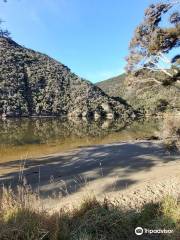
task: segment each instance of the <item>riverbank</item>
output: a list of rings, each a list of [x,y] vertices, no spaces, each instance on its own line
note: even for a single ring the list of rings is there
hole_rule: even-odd
[[[159,182],[169,181],[174,178],[178,184],[178,178],[180,171],[180,154],[172,154],[165,149],[161,141],[146,141],[132,140],[134,141],[119,142],[110,144],[98,145],[87,147],[81,147],[61,153],[52,154],[38,158],[22,159],[8,162],[0,163],[0,183],[6,186],[10,185],[14,188],[25,180],[26,183],[31,185],[34,191],[38,190],[47,208],[57,208],[61,198],[61,204],[76,203],[88,192],[97,196],[95,197],[102,198],[104,195],[118,197],[119,192],[125,193],[139,189],[146,185],[152,185]],[[48,207],[49,195],[52,199],[52,204]],[[180,192],[179,188],[177,184],[177,190]]]
[[[165,148],[161,141],[149,140],[132,140],[108,144],[80,147],[73,150],[47,155],[43,157],[28,158],[5,162],[0,163],[0,184],[6,188],[1,188],[0,201],[0,239],[41,239],[93,240],[106,239],[110,239],[115,240],[120,238],[129,240],[136,239],[135,228],[140,226],[149,229],[169,229],[173,233],[158,235],[160,239],[177,239],[180,233],[179,226],[180,217],[179,213],[180,181],[180,155],[177,153],[171,153]],[[150,234],[146,234],[146,239],[152,239]]]

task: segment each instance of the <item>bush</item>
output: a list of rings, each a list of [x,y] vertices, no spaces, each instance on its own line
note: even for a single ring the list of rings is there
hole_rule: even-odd
[[[164,143],[169,150],[180,150],[180,118],[179,114],[175,115],[170,114],[165,114],[162,128],[162,138]]]
[[[168,101],[167,101],[164,99],[159,99],[157,102],[156,108],[155,111],[158,112],[162,112],[166,111],[169,104]]]
[[[12,190],[3,190],[0,200],[1,207],[0,212],[0,240],[36,240],[34,239],[59,240],[116,240],[121,239],[126,240],[135,240],[137,236],[135,235],[134,231],[137,226],[141,226],[142,228],[157,229],[169,229],[174,230],[174,234],[160,234],[156,235],[150,234],[143,235],[143,239],[161,239],[178,239],[177,237],[180,232],[180,203],[175,199],[169,196],[166,197],[162,202],[145,204],[142,209],[136,210],[126,210],[121,208],[117,201],[115,202],[109,201],[105,198],[102,202],[98,201],[95,197],[84,200],[80,206],[72,210],[62,209],[53,214],[48,213],[39,208],[35,209],[26,198],[34,198],[34,194],[26,191],[26,197],[22,199],[19,194],[15,196]]]

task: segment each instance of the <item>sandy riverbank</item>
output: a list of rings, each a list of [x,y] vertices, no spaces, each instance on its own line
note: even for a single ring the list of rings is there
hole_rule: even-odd
[[[160,141],[129,141],[125,142],[119,142],[111,144],[98,145],[79,148],[69,151],[63,153],[53,154],[39,158],[20,160],[4,163],[0,163],[0,183],[14,187],[19,183],[19,180],[22,176],[26,178],[27,183],[31,185],[35,189],[39,188],[41,196],[44,200],[45,205],[48,205],[48,196],[53,196],[51,207],[59,204],[59,199],[61,199],[61,204],[71,202],[78,202],[82,195],[93,194],[100,198],[106,196],[119,198],[118,194],[133,194],[142,195],[141,190],[146,188],[149,192],[145,198],[152,196],[150,189],[155,191],[148,186],[159,185],[158,189],[159,193],[165,189],[165,192],[171,191],[169,184],[173,187],[173,191],[180,193],[180,156],[178,153],[172,155],[165,149]],[[18,172],[21,168],[21,174]]]

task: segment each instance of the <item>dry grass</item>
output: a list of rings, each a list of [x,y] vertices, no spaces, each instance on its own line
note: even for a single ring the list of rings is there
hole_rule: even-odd
[[[136,239],[136,235],[134,233],[134,229],[138,226],[151,229],[173,229],[174,233],[169,235],[167,234],[156,235],[149,234],[143,235],[143,239],[170,239],[178,239],[178,233],[180,237],[180,203],[171,197],[166,197],[161,203],[151,203],[144,205],[141,209],[128,211],[127,210],[123,210],[117,200],[113,202],[105,198],[104,201],[98,201],[95,197],[89,198],[83,201],[80,207],[69,210],[70,209],[62,209],[51,215],[40,207],[38,195],[33,193],[29,187],[22,187],[15,193],[10,189],[2,189],[0,201],[0,240],[49,240],[120,240],[132,240]]]
[[[163,125],[162,130],[162,137],[164,142],[166,146],[169,150],[180,150],[180,114],[174,115],[170,114],[165,114],[164,117]]]

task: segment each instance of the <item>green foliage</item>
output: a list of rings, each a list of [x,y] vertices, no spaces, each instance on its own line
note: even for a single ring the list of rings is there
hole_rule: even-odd
[[[100,82],[97,85],[104,91],[111,96],[116,97],[120,97],[126,100],[127,104],[131,105],[135,109],[139,109],[143,110],[147,113],[152,114],[158,114],[162,110],[159,106],[160,102],[162,99],[166,101],[166,103],[164,106],[164,111],[170,111],[172,112],[180,110],[180,103],[178,100],[180,97],[180,84],[176,80],[172,80],[172,78],[167,77],[164,73],[160,72],[156,73],[157,72],[151,72],[145,69],[144,70],[136,72],[136,76],[126,75],[126,77],[120,75],[120,76]],[[174,84],[171,82],[174,81]]]
[[[178,152],[176,151],[180,150],[180,119],[178,114],[173,116],[174,115],[165,114],[164,121],[163,120],[162,131],[161,129],[162,134],[163,142],[165,146],[168,150],[172,152]]]
[[[152,71],[160,70],[170,77],[173,77],[177,75],[179,71],[179,69],[175,62],[168,59],[165,55],[171,51],[171,50],[180,46],[180,14],[178,10],[171,14],[170,19],[170,26],[166,27],[161,27],[160,24],[162,22],[162,18],[164,14],[169,13],[169,11],[175,7],[178,9],[179,1],[173,2],[170,1],[166,3],[165,1],[160,3],[150,5],[146,10],[144,20],[136,29],[133,37],[130,43],[130,47],[129,48],[130,52],[127,58],[127,64],[126,68],[127,72],[135,72],[139,69],[148,69]],[[162,63],[167,67],[162,67],[161,64]],[[170,71],[167,70],[170,68]]]
[[[168,104],[169,104],[167,100],[163,99],[158,99],[156,106],[156,109],[154,109],[158,112],[164,112],[167,108]]]
[[[1,26],[3,22],[0,18],[0,37],[10,37],[10,32],[6,29],[5,29]]]
[[[125,87],[124,86],[126,78],[126,75],[124,74],[122,74],[116,77],[111,78],[97,83],[98,88],[99,87],[106,93],[110,96],[113,97],[119,97],[123,96],[123,95],[125,91]]]
[[[10,32],[6,29],[5,29],[1,26],[3,22],[0,18],[0,37],[5,37],[9,38],[10,36]],[[4,0],[2,1],[6,3],[7,1],[8,0]]]
[[[168,196],[158,203],[146,203],[141,209],[135,210],[123,210],[117,202],[112,202],[105,198],[102,202],[98,201],[95,197],[84,200],[79,207],[71,210],[65,208],[57,211],[51,215],[41,210],[32,209],[30,204],[25,206],[14,200],[11,194],[0,200],[3,206],[0,210],[0,239],[5,240],[5,239],[12,240],[16,239],[19,240],[23,239],[32,240],[36,239],[57,240],[115,240],[119,239],[128,240],[133,240],[137,238],[134,231],[137,226],[141,226],[142,228],[157,229],[170,229],[174,231],[173,234],[158,234],[158,239],[177,239],[177,237],[180,233],[179,223],[180,219],[180,205],[178,201],[172,197]],[[143,239],[152,239],[152,234],[145,234]],[[3,217],[5,213],[7,216],[7,211],[12,212],[10,213],[8,219]]]
[[[71,115],[80,116],[92,115],[97,111],[101,115],[105,115],[107,111],[103,108],[109,109],[109,111],[118,114],[116,115],[126,113],[127,108],[123,103],[113,99],[106,95],[102,90],[71,72],[69,68],[44,54],[22,47],[10,39],[6,38],[0,38],[0,72],[1,76],[0,81],[0,114],[4,114],[7,116],[15,117],[22,116],[65,116],[69,114]]]

